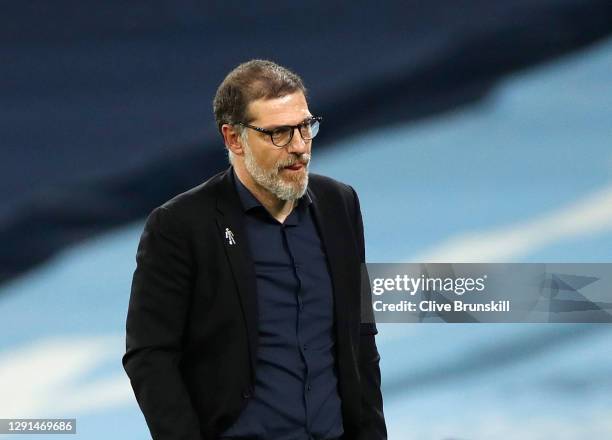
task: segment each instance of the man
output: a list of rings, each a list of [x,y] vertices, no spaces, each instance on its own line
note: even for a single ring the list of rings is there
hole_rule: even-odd
[[[127,320],[127,351],[122,360],[154,440],[264,439],[269,440],[341,439],[375,440],[386,439],[380,384],[379,357],[375,343],[376,325],[362,321],[360,267],[365,258],[362,220],[357,196],[352,188],[326,177],[308,174],[311,146],[321,120],[309,111],[302,81],[296,74],[270,61],[255,60],[239,65],[222,82],[213,101],[215,115],[232,167],[158,207],[149,216],[139,245]]]

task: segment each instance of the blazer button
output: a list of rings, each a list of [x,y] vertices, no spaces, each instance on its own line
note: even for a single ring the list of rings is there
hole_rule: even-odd
[[[252,396],[252,392],[251,388],[246,388],[248,389],[243,390],[242,395],[243,399],[250,399]]]

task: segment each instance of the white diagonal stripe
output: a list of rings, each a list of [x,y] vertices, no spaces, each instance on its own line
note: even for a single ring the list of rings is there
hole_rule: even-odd
[[[54,416],[68,418],[87,412],[129,403],[133,397],[127,376],[121,372],[111,374],[105,378],[83,381],[83,376],[101,365],[111,362],[120,367],[121,352],[124,341],[123,336],[105,336],[79,337],[72,336],[47,338],[14,349],[0,352],[0,388],[3,397],[0,401],[0,414],[5,418],[29,418]]]
[[[534,219],[509,226],[492,229],[487,231],[471,232],[454,237],[449,240],[426,251],[412,260],[422,262],[505,262],[509,259],[521,256],[547,245],[566,239],[585,237],[612,230],[612,186],[609,186],[565,207]]]

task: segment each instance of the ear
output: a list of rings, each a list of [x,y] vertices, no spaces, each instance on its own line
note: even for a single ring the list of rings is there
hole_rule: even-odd
[[[223,124],[221,127],[221,132],[223,136],[226,147],[230,150],[237,155],[243,155],[244,153],[242,144],[242,140],[239,133],[233,125],[227,124]]]

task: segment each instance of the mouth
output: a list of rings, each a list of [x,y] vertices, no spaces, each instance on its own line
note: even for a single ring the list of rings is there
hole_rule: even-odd
[[[298,171],[305,167],[304,166],[302,163],[297,163],[292,165],[283,167],[283,169],[295,171]]]

